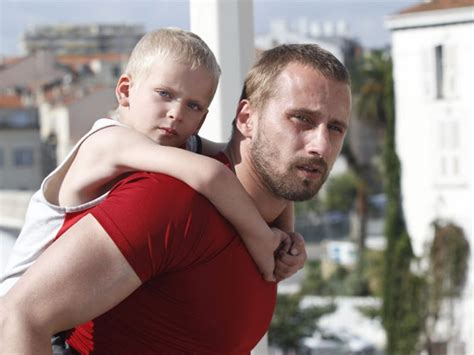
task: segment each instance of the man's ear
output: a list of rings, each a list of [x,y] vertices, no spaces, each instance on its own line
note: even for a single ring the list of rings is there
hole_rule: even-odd
[[[245,137],[252,137],[254,126],[254,120],[256,119],[253,114],[253,109],[251,103],[246,99],[240,101],[237,108],[236,117],[236,127],[241,134]]]
[[[131,85],[131,79],[128,75],[124,74],[122,74],[118,80],[115,91],[116,97],[119,104],[119,106],[126,107],[130,106],[129,105],[129,93]]]

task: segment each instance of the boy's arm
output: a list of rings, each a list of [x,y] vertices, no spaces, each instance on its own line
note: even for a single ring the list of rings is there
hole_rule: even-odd
[[[95,180],[109,181],[124,173],[137,170],[163,173],[181,180],[202,194],[212,202],[223,216],[231,222],[238,232],[263,275],[266,280],[275,280],[273,275],[275,264],[274,253],[286,235],[272,231],[264,221],[252,200],[231,170],[216,160],[181,149],[159,145],[147,137],[133,130],[122,127],[112,127],[93,135],[85,141],[82,150],[82,160],[88,162],[81,165],[91,167],[87,170],[80,169],[76,175],[79,180],[86,175],[89,180],[75,185],[86,187],[92,183],[91,174]]]
[[[275,221],[272,226],[282,230],[288,233],[290,237],[290,242],[283,245],[276,258],[275,277],[278,282],[291,276],[303,267],[307,258],[304,241],[303,237],[298,233],[294,233],[294,203],[290,201],[285,209]]]
[[[276,281],[280,281],[287,278],[291,276],[304,267],[304,264],[307,258],[304,240],[300,233],[292,232],[289,233],[290,241],[290,245],[289,250],[279,250],[276,260],[275,275]]]
[[[277,218],[272,225],[272,226],[282,230],[288,233],[289,232],[294,232],[294,226],[295,222],[294,213],[294,204],[293,202],[289,202],[284,210]]]

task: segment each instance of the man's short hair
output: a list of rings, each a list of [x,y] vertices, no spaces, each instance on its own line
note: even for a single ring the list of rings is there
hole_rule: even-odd
[[[176,28],[163,28],[149,32],[143,36],[134,48],[130,56],[125,72],[133,80],[139,81],[148,76],[155,61],[160,58],[166,58],[174,60],[181,63],[189,64],[192,69],[202,66],[206,68],[214,77],[217,85],[221,71],[216,59],[213,53],[204,41],[197,35],[191,32]]]
[[[343,83],[350,84],[350,78],[346,68],[334,55],[315,44],[286,44],[264,51],[258,60],[247,74],[240,100],[247,99],[258,109],[265,107],[267,100],[274,96],[278,88],[275,85],[275,81],[279,74],[291,63],[298,63],[313,68],[328,79]]]

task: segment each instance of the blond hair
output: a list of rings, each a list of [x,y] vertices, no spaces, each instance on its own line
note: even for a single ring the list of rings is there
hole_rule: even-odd
[[[213,53],[204,41],[198,36],[191,32],[176,28],[163,28],[149,32],[143,36],[133,49],[126,67],[125,72],[133,81],[138,81],[149,75],[151,69],[155,61],[159,58],[168,58],[181,63],[189,64],[192,69],[202,66],[208,70],[214,77],[217,86],[221,70]]]

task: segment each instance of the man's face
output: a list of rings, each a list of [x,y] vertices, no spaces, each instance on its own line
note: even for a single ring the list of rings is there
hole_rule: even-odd
[[[277,92],[256,115],[256,131],[251,141],[250,153],[254,167],[268,189],[277,196],[291,201],[300,201],[309,199],[317,193],[327,177],[341,149],[350,118],[351,96],[348,85],[326,79],[320,73],[309,67],[292,62],[277,78],[275,84]]]
[[[183,145],[189,136],[195,133],[200,127],[205,117],[215,89],[215,80],[211,73],[202,66],[192,70],[188,64],[180,63],[168,58],[160,58],[155,61],[148,75],[136,81],[130,78],[128,92],[128,106],[124,123],[147,136],[159,144],[178,147]]]

